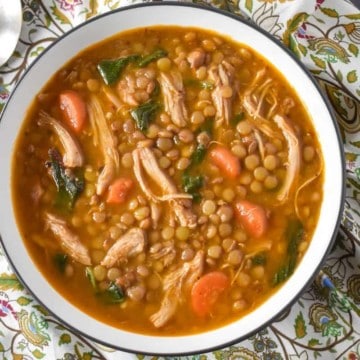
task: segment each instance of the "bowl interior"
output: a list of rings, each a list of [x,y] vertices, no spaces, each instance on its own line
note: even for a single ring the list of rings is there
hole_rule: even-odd
[[[341,147],[336,126],[328,107],[313,80],[290,54],[267,35],[235,17],[209,8],[199,8],[184,4],[162,3],[125,8],[96,18],[71,31],[46,50],[32,65],[17,86],[4,110],[0,126],[0,166],[2,170],[0,180],[0,229],[4,247],[16,273],[35,296],[53,313],[68,325],[97,341],[113,347],[135,352],[165,354],[180,354],[202,352],[225,345],[247,336],[272,319],[288,306],[304,289],[314,276],[328,250],[337,227],[342,206],[344,172]],[[250,47],[265,57],[285,76],[295,89],[313,120],[324,158],[324,198],[318,225],[308,250],[292,277],[266,302],[253,312],[236,322],[222,328],[201,334],[177,337],[175,342],[171,337],[159,337],[140,335],[113,328],[97,321],[84,314],[62,298],[41,275],[29,256],[21,239],[15,222],[10,190],[11,164],[13,145],[28,107],[35,95],[45,84],[55,71],[84,48],[114,34],[128,29],[162,24],[198,27],[218,32]]]

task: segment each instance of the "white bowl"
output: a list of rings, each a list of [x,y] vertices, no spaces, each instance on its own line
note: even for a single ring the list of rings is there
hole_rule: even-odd
[[[132,352],[155,354],[186,354],[204,352],[231,344],[248,336],[267,324],[298,298],[313,279],[333,242],[337,229],[342,208],[344,187],[344,164],[341,143],[336,124],[327,103],[314,80],[299,62],[290,53],[263,31],[237,17],[214,9],[180,3],[150,3],[121,9],[98,17],[72,30],[47,49],[31,66],[18,84],[11,96],[4,110],[0,125],[0,200],[0,228],[3,246],[15,272],[23,283],[46,308],[67,325],[100,343],[116,348]],[[218,329],[194,335],[174,337],[141,335],[117,329],[96,320],[76,308],[57,293],[40,273],[27,252],[16,225],[11,195],[10,182],[13,145],[27,110],[35,95],[62,65],[84,48],[119,32],[133,28],[149,26],[161,24],[199,27],[212,30],[230,37],[249,46],[261,54],[278,69],[293,86],[312,118],[324,158],[324,197],[319,220],[314,236],[306,253],[293,275],[279,290],[257,309],[239,320]]]

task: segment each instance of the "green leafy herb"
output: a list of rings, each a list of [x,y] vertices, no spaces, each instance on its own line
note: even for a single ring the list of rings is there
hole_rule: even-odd
[[[182,176],[182,185],[185,192],[192,195],[193,196],[193,200],[197,202],[199,201],[201,197],[200,196],[199,191],[203,185],[203,180],[204,182],[203,176],[199,175],[195,176],[190,175],[187,171]]]
[[[211,138],[213,134],[213,127],[215,118],[213,117],[206,117],[205,120],[200,127],[196,130],[196,134],[200,134],[202,132],[206,132]]]
[[[245,116],[244,112],[242,112],[237,114],[231,119],[230,120],[230,125],[234,127],[236,127],[238,123],[242,121],[243,119],[244,121]]]
[[[88,279],[90,282],[94,290],[97,292],[98,290],[97,282],[94,275],[93,269],[90,267],[86,267],[85,270],[85,274]]]
[[[117,286],[114,282],[110,282],[110,283],[107,289],[103,292],[99,293],[99,295],[104,302],[108,304],[118,304],[124,302],[125,298],[125,296],[124,292],[121,287]]]
[[[97,68],[104,81],[107,85],[111,85],[116,82],[127,65],[138,61],[141,59],[140,55],[135,54],[124,57],[120,58],[111,60],[102,60],[97,66]]]
[[[195,87],[199,89],[212,90],[214,89],[214,84],[208,81],[202,81],[197,79],[191,78],[189,78],[184,80],[184,85],[187,86]]]
[[[190,166],[194,166],[198,165],[204,160],[206,153],[207,150],[204,144],[198,144],[197,148],[195,150],[192,154],[190,160]]]
[[[251,258],[251,261],[254,266],[258,265],[262,265],[266,264],[267,259],[266,258],[266,254],[263,252],[262,252],[255,255]]]
[[[142,131],[146,131],[153,120],[158,109],[160,109],[161,105],[157,102],[153,101],[155,100],[150,99],[150,100],[144,103],[133,109],[130,113],[131,115],[135,121],[138,128]]]
[[[274,276],[273,281],[273,285],[277,285],[283,282],[291,276],[294,271],[296,266],[297,255],[297,250],[300,243],[304,235],[304,228],[301,222],[297,219],[291,219],[288,224],[285,235],[288,241],[287,256],[284,264],[280,268]]]
[[[60,209],[67,210],[67,211],[72,209],[76,199],[84,189],[84,182],[80,174],[75,175],[63,166],[61,158],[59,152],[55,149],[50,149],[49,152],[50,161],[46,165],[50,167],[50,171],[56,185],[58,191],[57,196],[55,200],[55,205]]]
[[[68,260],[68,256],[66,254],[58,253],[54,256],[54,262],[58,270],[62,273],[66,272],[65,271],[65,268]]]
[[[162,49],[157,49],[159,50],[156,50],[152,53],[141,58],[142,59],[138,61],[138,65],[139,67],[143,67],[154,61],[159,59],[168,55],[168,52]]]

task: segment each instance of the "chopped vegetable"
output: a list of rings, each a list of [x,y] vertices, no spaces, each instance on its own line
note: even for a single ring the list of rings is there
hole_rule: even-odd
[[[98,290],[97,282],[94,275],[93,270],[91,267],[86,267],[85,270],[85,274],[88,279],[90,282],[94,290],[97,292]]]
[[[102,60],[97,66],[97,68],[104,81],[107,85],[111,85],[115,83],[120,77],[122,72],[128,64],[136,62],[141,58],[140,55],[135,54],[116,59],[110,60]]]
[[[61,253],[56,253],[54,257],[54,262],[58,270],[62,273],[66,272],[65,271],[65,269],[68,259],[68,255]]]
[[[196,134],[198,134],[205,131],[211,138],[213,134],[213,127],[215,119],[214,117],[206,117],[205,120],[200,127],[196,130]]]
[[[75,176],[70,169],[66,169],[63,165],[61,159],[60,153],[55,149],[50,149],[49,152],[50,161],[46,163],[54,180],[58,192],[55,201],[55,205],[59,208],[65,210],[70,210],[72,209],[77,198],[80,195],[84,188],[84,181],[79,176]]]
[[[155,116],[156,112],[160,109],[160,104],[154,101],[154,100],[150,100],[130,111],[131,115],[135,121],[138,128],[142,131],[146,131]]]
[[[83,129],[86,123],[87,115],[86,105],[84,100],[76,91],[72,90],[67,90],[60,93],[59,98],[59,104],[64,120],[75,133],[80,133]]]
[[[144,67],[147,65],[152,62],[168,55],[168,52],[162,49],[157,49],[152,53],[143,57],[142,58],[142,59],[138,61],[138,66],[140,67]]]
[[[241,200],[235,203],[235,215],[238,220],[244,228],[247,233],[254,238],[258,238],[262,237],[265,233],[268,227],[268,221],[265,209],[259,205],[258,205],[246,200]]]
[[[98,294],[103,301],[108,304],[118,304],[124,302],[125,298],[125,295],[123,289],[119,286],[114,283],[115,282],[110,282],[109,286],[108,287],[105,291]]]
[[[126,199],[129,192],[133,187],[134,185],[133,181],[129,178],[117,178],[109,187],[108,195],[106,201],[108,203],[115,204],[119,204],[123,203]]]
[[[203,176],[199,175],[195,176],[190,175],[187,171],[182,176],[182,185],[185,192],[192,195],[193,196],[193,200],[197,202],[198,201],[200,200],[200,196],[199,191],[200,189],[203,185],[203,180],[204,182]]]
[[[224,175],[232,179],[234,179],[240,175],[241,170],[240,161],[229,149],[224,146],[220,145],[216,145],[210,150],[209,155],[211,160],[214,164],[220,168]]]
[[[275,275],[273,279],[273,285],[277,285],[281,283],[291,276],[294,271],[296,264],[298,252],[297,253],[298,246],[303,238],[304,234],[304,228],[301,222],[297,219],[291,219],[288,224],[285,235],[287,240],[288,240],[287,257],[284,264],[278,271]]]
[[[204,275],[200,279],[196,281],[192,288],[191,295],[191,299],[192,307],[195,313],[200,316],[205,316],[210,314],[220,295],[223,292],[229,287],[230,283],[228,278],[223,272],[219,271],[214,271]]]

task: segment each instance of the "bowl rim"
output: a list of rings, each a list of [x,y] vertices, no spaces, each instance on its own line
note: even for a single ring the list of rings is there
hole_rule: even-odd
[[[115,14],[138,8],[155,7],[183,7],[192,8],[196,11],[199,10],[212,12],[232,19],[244,24],[264,36],[288,55],[311,82],[328,110],[337,139],[337,145],[341,161],[341,190],[339,207],[331,238],[324,254],[317,267],[309,278],[298,292],[292,295],[292,299],[288,301],[286,306],[276,312],[265,322],[260,326],[241,336],[235,337],[231,340],[216,345],[203,347],[194,351],[176,352],[169,352],[145,351],[134,349],[130,349],[125,346],[117,345],[108,342],[100,336],[97,338],[82,331],[61,318],[54,310],[50,310],[46,304],[32,290],[31,285],[28,285],[19,272],[10,256],[0,233],[0,240],[8,261],[14,272],[22,284],[43,307],[49,311],[49,313],[76,334],[79,334],[99,344],[115,349],[135,354],[139,354],[161,356],[169,356],[190,355],[210,352],[218,349],[222,349],[246,339],[267,326],[280,316],[283,312],[294,304],[305,290],[313,281],[321,268],[335,241],[341,222],[341,216],[344,210],[345,188],[346,171],[345,166],[345,160],[339,127],[332,106],[314,77],[301,61],[282,43],[269,33],[251,21],[233,13],[211,6],[205,6],[193,3],[175,2],[176,1],[168,1],[145,3],[140,3],[124,6],[98,15],[75,26],[65,33],[61,35],[44,50],[27,68],[13,89],[0,115],[0,132],[2,127],[2,120],[6,113],[7,108],[26,75],[41,58],[66,37],[91,23]],[[171,336],[176,341],[180,336]],[[197,333],[192,335],[185,335],[191,337],[196,337]],[[79,52],[85,49],[80,48]]]

